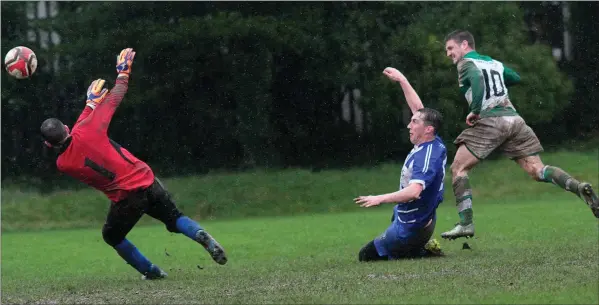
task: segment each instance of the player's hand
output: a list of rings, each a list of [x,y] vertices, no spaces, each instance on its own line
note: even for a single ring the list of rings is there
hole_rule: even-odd
[[[106,80],[100,79],[96,79],[98,80],[93,81],[88,88],[87,92],[87,96],[86,105],[94,109],[98,105],[102,103],[106,96],[109,90],[103,87]]]
[[[480,116],[471,112],[467,115],[466,122],[469,126],[474,126],[476,123],[480,118]]]
[[[396,69],[391,67],[388,67],[384,69],[383,74],[385,75],[390,79],[394,81],[401,82],[406,81],[407,79],[400,71]]]
[[[135,54],[135,53],[132,48],[126,48],[128,49],[123,49],[119,55],[117,57],[116,68],[117,72],[119,75],[124,74],[129,75],[131,71],[131,65],[132,65]]]
[[[379,196],[360,196],[354,199],[355,203],[360,205],[360,207],[369,207],[376,206],[380,205],[382,200]]]

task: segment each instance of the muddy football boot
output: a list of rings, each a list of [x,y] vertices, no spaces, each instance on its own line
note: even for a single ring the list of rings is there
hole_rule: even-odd
[[[152,264],[149,271],[144,273],[144,275],[142,275],[142,280],[150,280],[163,279],[167,277],[167,273],[162,270],[157,266],[153,264]]]
[[[426,252],[425,256],[444,256],[440,243],[435,239],[430,239],[424,246],[424,248]]]
[[[458,223],[452,230],[442,233],[441,236],[443,238],[452,240],[463,237],[469,238],[474,236],[474,224],[472,223],[467,225],[463,225]]]
[[[591,185],[589,183],[583,182],[579,184],[578,189],[578,196],[585,201],[585,202],[590,208],[592,212],[595,216],[597,218],[599,218],[599,198],[592,189]]]
[[[200,230],[196,233],[195,240],[202,245],[211,256],[214,261],[218,264],[223,265],[227,263],[227,258],[224,250],[220,244],[208,233],[204,230]]]

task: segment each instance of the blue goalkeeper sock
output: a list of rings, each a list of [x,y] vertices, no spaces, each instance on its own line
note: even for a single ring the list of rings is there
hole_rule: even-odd
[[[177,229],[182,233],[188,237],[194,240],[195,240],[195,236],[198,231],[199,230],[203,230],[203,229],[198,223],[186,216],[182,216],[177,219],[176,224]]]
[[[150,270],[152,264],[131,242],[126,239],[125,238],[122,242],[114,247],[117,252],[127,263],[133,267],[142,274],[144,274]]]

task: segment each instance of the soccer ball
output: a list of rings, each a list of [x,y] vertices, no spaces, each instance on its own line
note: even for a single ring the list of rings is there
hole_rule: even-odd
[[[37,66],[37,59],[35,53],[30,49],[23,46],[19,46],[12,49],[6,54],[5,59],[5,67],[7,72],[12,76],[18,79],[24,79],[28,78],[33,75],[36,70]]]

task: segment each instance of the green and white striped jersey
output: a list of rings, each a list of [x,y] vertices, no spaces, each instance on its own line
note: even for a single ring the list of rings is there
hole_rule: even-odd
[[[507,86],[515,84],[520,81],[520,77],[517,73],[505,66],[499,61],[495,60],[488,56],[482,55],[475,51],[471,51],[464,56],[457,64],[458,74],[458,80],[461,92],[465,97],[470,107],[470,111],[483,117],[504,116],[512,116],[519,115],[509,99]]]

